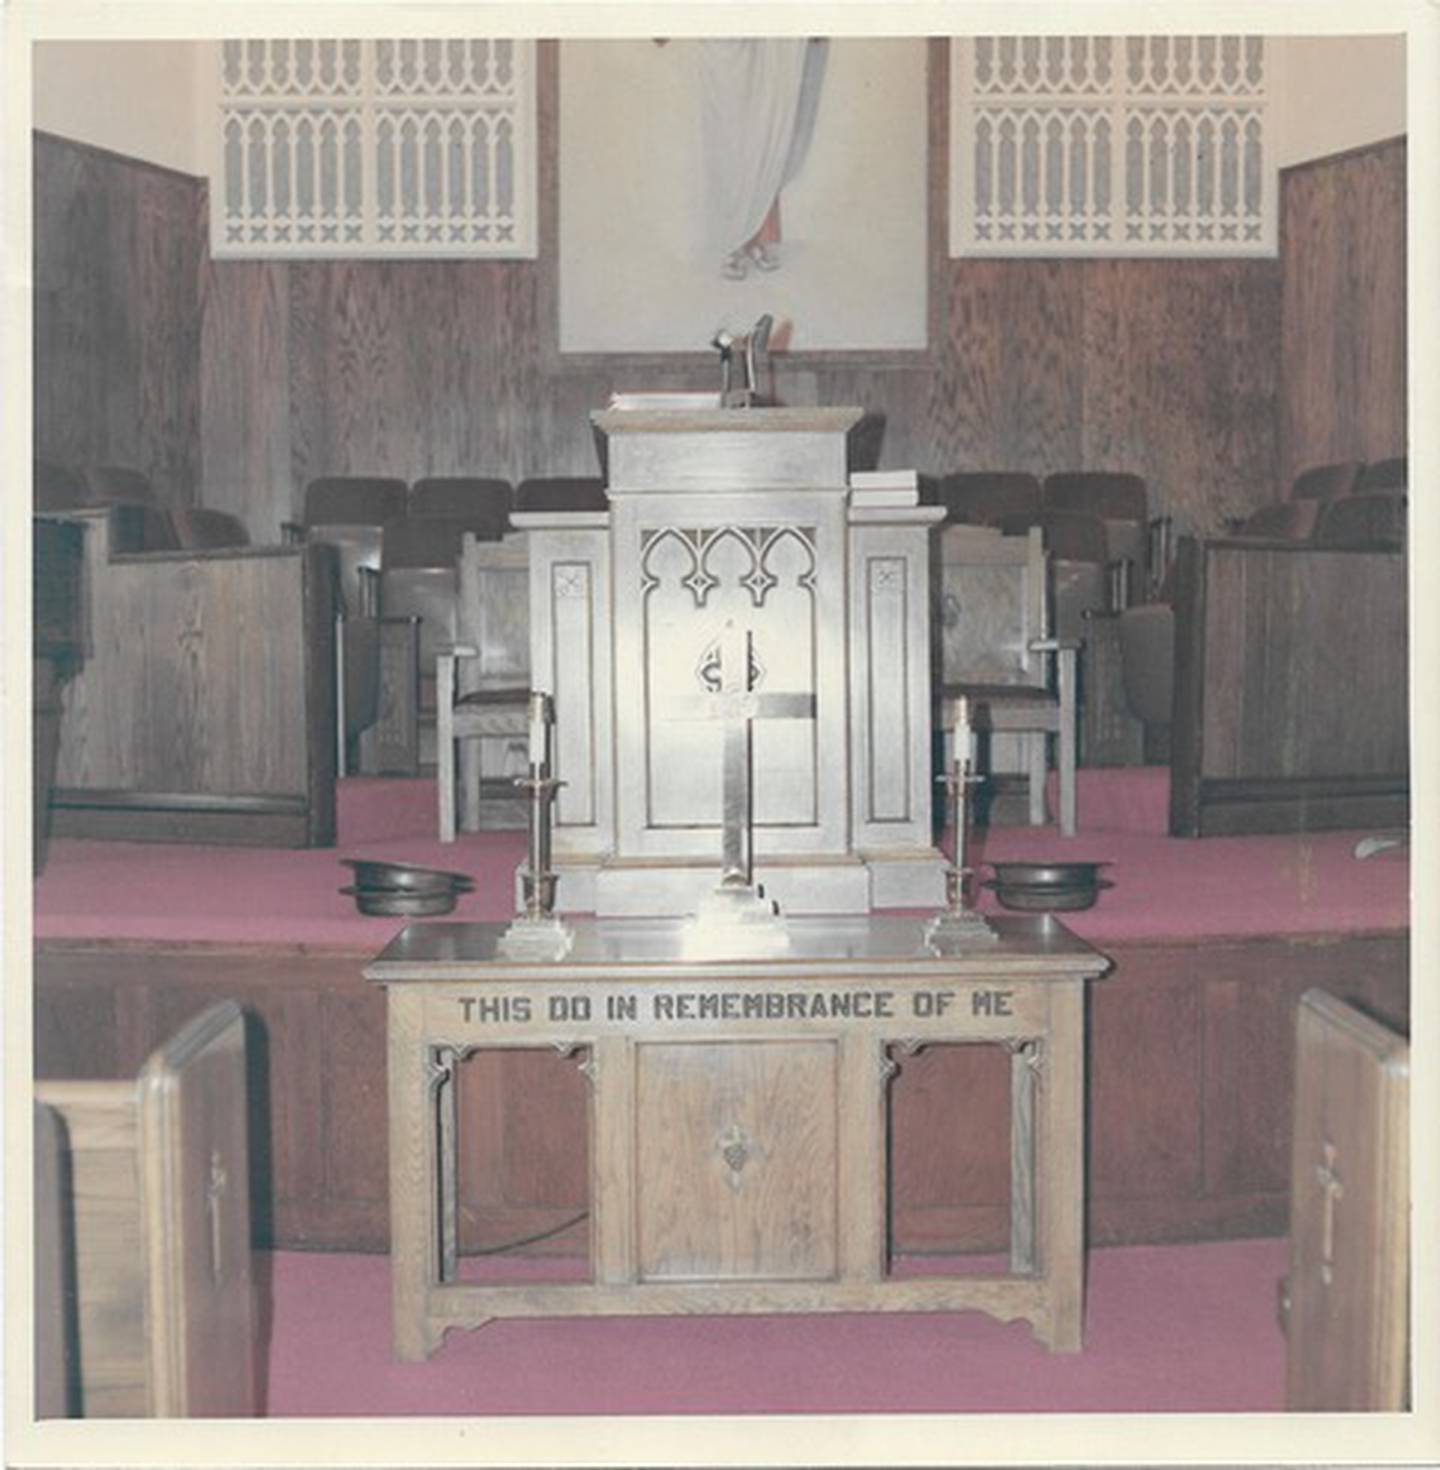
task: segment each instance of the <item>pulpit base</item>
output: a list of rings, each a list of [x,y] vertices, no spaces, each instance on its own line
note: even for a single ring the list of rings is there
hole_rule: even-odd
[[[925,849],[831,857],[804,855],[760,859],[755,867],[754,883],[783,913],[796,915],[861,914],[888,908],[935,909],[945,903],[945,859],[936,849]],[[555,863],[558,880],[556,908],[563,913],[593,913],[605,917],[678,916],[694,914],[719,882],[720,870],[714,860],[669,858],[649,860],[568,861],[561,856]]]

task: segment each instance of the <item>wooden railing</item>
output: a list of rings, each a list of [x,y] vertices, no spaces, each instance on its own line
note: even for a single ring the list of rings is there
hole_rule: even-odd
[[[275,546],[180,552],[129,552],[125,540],[123,507],[64,512],[62,518],[85,527],[81,653],[74,675],[65,686],[51,816],[55,835],[308,846],[335,840],[332,568],[323,548]]]
[[[1407,565],[1403,552],[1317,547],[1301,543],[1185,539],[1180,547],[1175,615],[1175,715],[1172,731],[1171,832],[1183,836],[1397,825],[1408,815]]]

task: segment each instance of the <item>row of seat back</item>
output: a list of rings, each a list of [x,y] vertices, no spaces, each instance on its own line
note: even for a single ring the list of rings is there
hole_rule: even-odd
[[[1371,462],[1352,460],[1332,462],[1309,467],[1296,475],[1290,487],[1289,498],[1293,501],[1321,501],[1357,494],[1402,491],[1408,489],[1408,457],[1402,455]]]
[[[511,511],[605,510],[608,504],[602,480],[592,477],[531,477],[514,486],[504,478],[484,476],[425,477],[410,484],[398,478],[369,476],[326,476],[313,479],[306,488],[302,522],[305,527],[346,524],[380,526],[405,517],[462,519],[482,539],[495,539],[504,534]]]
[[[421,679],[433,674],[436,655],[441,647],[454,641],[458,569],[464,535],[479,534],[465,518],[417,515],[388,523],[381,532],[380,608],[386,617],[417,618]],[[499,538],[485,535],[486,541]]]
[[[604,509],[608,503],[599,478],[533,477],[514,487],[504,478],[485,476],[426,477],[409,484],[400,478],[377,476],[321,476],[307,484],[301,525],[286,527],[287,534],[333,546],[338,559],[340,600],[347,615],[422,616],[423,640],[446,636],[450,618],[443,610],[453,602],[453,585],[463,534],[470,533],[483,540],[500,540],[510,528],[511,512]]]
[[[35,459],[33,481],[34,507],[37,512],[119,504],[158,504],[153,485],[143,472],[126,466],[98,465],[77,468]]]
[[[1108,520],[1144,522],[1149,511],[1146,481],[1135,473],[1116,471],[1077,471],[1053,473],[1043,478],[1022,471],[964,471],[945,475],[937,482],[939,502],[945,506],[948,521],[996,526],[1004,520],[1050,512],[1084,513]]]
[[[1351,492],[1328,500],[1306,498],[1270,504],[1252,513],[1239,527],[1239,536],[1299,542],[1328,547],[1361,547],[1401,549],[1405,546],[1408,497],[1401,490]]]
[[[250,539],[243,523],[228,513],[204,507],[164,508],[158,503],[152,482],[143,472],[124,466],[101,465],[78,469],[36,459],[33,477],[33,510],[38,514],[122,506],[135,512],[129,520],[137,529],[137,540],[127,544],[126,550],[145,551],[209,550],[248,545]]]
[[[1059,561],[1096,566],[1130,562],[1137,587],[1149,574],[1148,490],[1144,478],[1128,471],[1070,471],[1053,473],[1043,478],[1023,471],[966,471],[945,475],[938,483],[937,498],[946,510],[946,521],[997,526],[1014,535],[1038,525],[1043,531],[1047,551]]]
[[[1046,550],[1054,557],[1065,560],[1092,563],[1103,566],[1111,559],[1106,523],[1099,515],[1079,511],[1042,509],[1036,512],[1006,516],[999,521],[999,528],[1007,534],[1023,534],[1032,527],[1040,527]]]

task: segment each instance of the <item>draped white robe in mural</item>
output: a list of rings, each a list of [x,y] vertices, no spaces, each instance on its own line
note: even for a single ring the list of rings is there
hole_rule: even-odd
[[[801,168],[811,139],[825,57],[825,42],[799,38],[742,38],[699,41],[702,115],[701,140],[705,212],[704,231],[707,253],[723,260],[744,249],[760,229],[782,188]]]

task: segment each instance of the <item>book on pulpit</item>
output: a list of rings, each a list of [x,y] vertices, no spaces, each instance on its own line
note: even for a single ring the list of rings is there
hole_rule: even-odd
[[[850,488],[850,504],[855,507],[877,507],[912,506],[918,503],[919,491],[919,477],[914,469],[852,472],[849,478]]]

